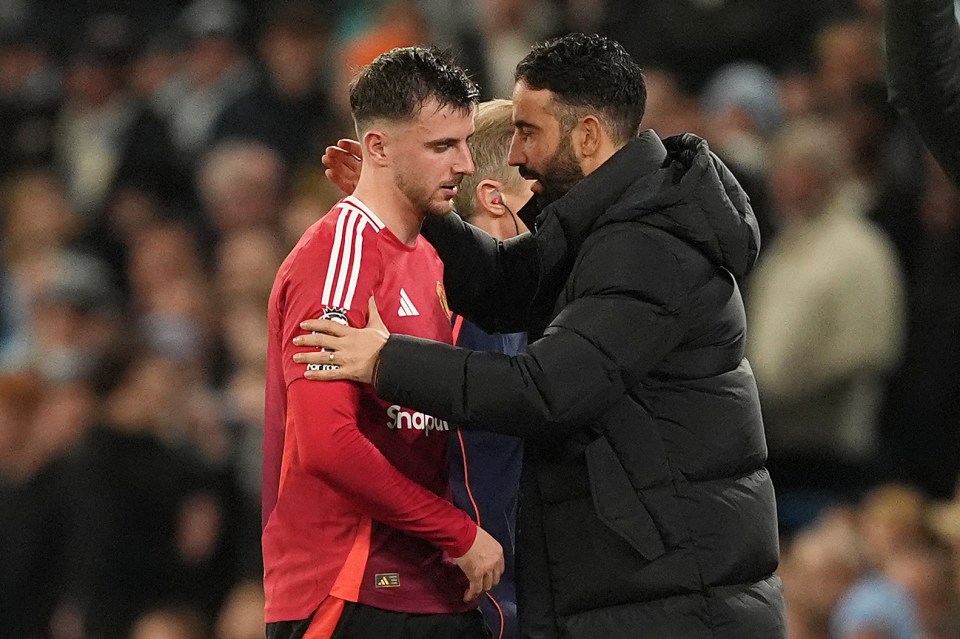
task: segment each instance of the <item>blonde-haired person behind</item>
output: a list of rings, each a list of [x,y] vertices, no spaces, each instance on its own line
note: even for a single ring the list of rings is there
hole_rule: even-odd
[[[514,524],[523,448],[520,438],[479,431],[460,430],[452,443],[450,477],[455,504],[464,510],[503,546],[506,567],[499,584],[481,600],[481,611],[495,639],[515,639],[518,635],[516,616],[516,591],[514,577]],[[514,130],[511,100],[493,100],[479,104],[475,132],[468,142],[475,163],[475,173],[464,178],[454,202],[458,214],[471,224],[502,240],[527,232],[527,228],[516,214],[532,196],[528,181],[521,177],[517,168],[507,165],[507,157]],[[452,317],[456,345],[472,349],[515,355],[526,349],[527,333],[488,333],[457,315]]]
[[[510,142],[514,132],[511,100],[499,99],[481,103],[478,108],[475,132],[469,143],[476,169],[474,173],[464,178],[454,202],[457,213],[465,220],[501,240],[508,239],[529,230],[517,216],[516,212],[525,205],[532,195],[528,181],[521,177],[517,168],[507,164]]]

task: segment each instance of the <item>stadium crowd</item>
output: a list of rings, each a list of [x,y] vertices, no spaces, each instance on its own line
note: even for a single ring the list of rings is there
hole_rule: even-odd
[[[960,303],[960,195],[886,100],[880,0],[838,2],[595,0],[287,0],[268,4],[239,0],[16,1],[0,3],[0,636],[22,639],[250,639],[263,636],[259,504],[267,297],[277,268],[300,234],[342,195],[323,178],[322,149],[352,131],[345,99],[352,71],[394,46],[434,43],[449,47],[480,84],[485,98],[510,97],[514,66],[536,41],[571,30],[599,31],[619,40],[644,66],[650,100],[643,125],[664,136],[687,131],[703,136],[745,186],[761,224],[764,244],[756,270],[740,283],[747,303],[748,355],[759,382],[780,518],[782,562],[791,639],[960,639]]]

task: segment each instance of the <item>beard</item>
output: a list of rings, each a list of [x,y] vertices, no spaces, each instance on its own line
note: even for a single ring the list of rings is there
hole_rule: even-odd
[[[531,171],[527,166],[518,167],[522,177],[528,179],[536,179],[540,184],[541,190],[533,195],[537,207],[541,209],[565,195],[569,191],[585,177],[582,169],[572,149],[571,138],[568,133],[562,138],[556,151],[546,162],[542,172]]]

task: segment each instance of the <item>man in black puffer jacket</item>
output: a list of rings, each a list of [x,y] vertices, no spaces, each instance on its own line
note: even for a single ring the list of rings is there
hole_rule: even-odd
[[[301,343],[335,350],[338,370],[307,374],[312,378],[372,381],[381,397],[462,426],[518,435],[526,439],[517,547],[521,635],[539,639],[782,639],[786,636],[781,585],[774,573],[778,560],[777,522],[756,385],[744,356],[745,318],[737,281],[751,268],[758,251],[758,230],[746,194],[702,140],[688,135],[662,142],[651,130],[638,134],[646,92],[639,68],[618,44],[602,37],[574,34],[538,46],[518,65],[514,104],[515,135],[509,157],[525,177],[536,178],[534,202],[524,211],[535,231],[501,243],[452,216],[430,219],[423,230],[443,258],[450,306],[489,331],[529,330],[529,352],[515,356],[474,352],[400,335],[387,336],[373,313],[370,327],[357,330],[323,321],[308,322]],[[300,354],[297,361],[322,363],[318,354]]]

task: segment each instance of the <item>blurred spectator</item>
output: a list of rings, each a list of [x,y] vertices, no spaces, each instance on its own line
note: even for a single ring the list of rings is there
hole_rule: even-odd
[[[56,582],[46,583],[40,574],[55,580],[65,547],[58,540],[63,521],[62,505],[56,498],[58,487],[52,477],[41,474],[29,458],[34,416],[42,398],[43,387],[38,377],[26,373],[12,374],[0,374],[0,554],[3,558],[3,569],[0,573],[0,619],[4,636],[32,638],[41,636],[48,624],[56,602]]]
[[[79,237],[76,243],[81,249],[94,255],[109,265],[115,276],[119,278],[125,299],[130,295],[126,281],[130,248],[137,234],[148,226],[159,224],[165,219],[177,217],[155,196],[135,187],[120,187],[113,193],[95,227]]]
[[[783,2],[779,0],[676,0],[667,3],[657,0],[607,0],[604,23],[599,31],[617,40],[642,64],[670,68],[695,86],[699,86],[716,68],[728,62],[749,59],[777,68],[806,61],[814,33],[825,18],[848,12],[852,4],[852,0],[809,0],[805,2]]]
[[[180,363],[180,377],[188,376],[199,384],[220,378],[220,343],[216,336],[216,301],[197,239],[182,225],[170,222],[161,222],[147,227],[135,237],[131,248],[128,275],[130,279],[132,323],[141,333],[141,339],[150,347]]]
[[[551,4],[544,0],[480,0],[469,5],[473,10],[453,46],[458,50],[459,61],[470,73],[479,86],[482,100],[512,97],[514,84],[514,71],[517,64],[530,50],[535,43],[555,34],[557,26],[557,18]]]
[[[272,232],[265,227],[235,231],[225,236],[217,246],[216,269],[216,284],[223,299],[233,302],[251,302],[265,309],[270,293],[274,276],[285,255],[276,233]]]
[[[27,25],[25,18],[17,22],[0,23],[0,177],[23,169],[37,167],[49,162],[53,156],[55,114],[60,100],[61,78],[36,30]]]
[[[178,25],[187,41],[184,54],[184,68],[179,77],[165,86],[158,98],[162,111],[168,119],[174,145],[183,161],[192,164],[203,151],[213,135],[214,125],[228,105],[254,87],[257,81],[257,73],[251,62],[244,54],[238,42],[245,12],[241,5],[231,0],[194,0],[178,17]]]
[[[763,174],[764,168],[768,163],[767,141],[776,134],[783,121],[776,76],[767,68],[756,63],[738,62],[723,66],[710,77],[701,94],[701,108],[706,121],[705,132],[712,146],[725,160],[755,176]],[[734,170],[738,176],[742,173]]]
[[[880,576],[869,576],[862,579],[849,590],[838,603],[831,622],[832,636],[838,639],[917,639],[919,628],[916,620],[913,601],[905,590]]]
[[[426,18],[414,0],[386,0],[381,3],[373,21],[368,27],[345,42],[341,54],[342,70],[350,77],[363,66],[367,64],[380,54],[396,47],[421,45],[429,39],[429,32]]]
[[[858,525],[865,561],[875,569],[884,569],[887,559],[923,545],[929,541],[929,533],[926,527],[926,499],[918,490],[900,484],[883,484],[872,489],[865,495],[860,505],[860,513]]]
[[[130,255],[126,274],[131,292],[131,309],[136,313],[142,313],[152,297],[167,283],[185,280],[202,280],[205,276],[205,262],[197,239],[185,225],[168,221],[163,221],[145,226],[130,239]]]
[[[351,36],[343,42],[339,55],[338,65],[330,94],[340,122],[349,123],[348,132],[352,133],[352,123],[348,101],[350,82],[356,73],[380,54],[396,47],[423,45],[428,42],[430,35],[426,18],[414,0],[385,0],[376,11],[374,20],[361,31]]]
[[[835,102],[834,116],[840,128],[847,155],[852,162],[854,188],[865,201],[866,216],[884,230],[894,244],[905,272],[911,273],[917,256],[914,252],[921,232],[918,211],[925,170],[923,157],[924,151],[920,141],[886,101],[885,89],[881,81],[854,84],[846,97]]]
[[[776,231],[777,221],[771,210],[770,196],[767,191],[768,169],[771,163],[769,143],[784,121],[777,78],[769,69],[757,63],[735,62],[720,67],[708,80],[701,94],[700,104],[703,117],[703,133],[714,151],[728,165],[748,194],[761,231],[761,246],[768,246]]]
[[[211,360],[216,347],[214,331],[216,326],[215,305],[210,284],[204,278],[181,278],[175,280],[163,282],[144,299],[138,324],[144,342],[150,348],[177,362],[180,367],[180,376],[191,378],[198,383],[215,375]]]
[[[804,69],[796,68],[791,68],[780,74],[778,78],[780,101],[786,120],[800,119],[816,115],[817,108],[816,83],[812,73]]]
[[[31,305],[29,343],[26,362],[48,380],[58,382],[93,379],[100,369],[114,353],[118,345],[126,345],[122,340],[122,309],[119,289],[113,281],[112,274],[104,264],[89,256],[69,252],[61,255],[55,265],[50,281],[41,289]]]
[[[306,229],[328,212],[337,201],[342,197],[342,193],[337,190],[333,192],[326,191],[316,194],[295,195],[291,201],[287,203],[281,213],[279,225],[279,236],[284,250],[288,251],[293,248]]]
[[[265,375],[263,366],[253,366],[248,364],[237,367],[228,377],[225,386],[225,400],[227,404],[228,422],[232,437],[231,468],[237,483],[252,503],[259,503],[262,483],[262,456]]]
[[[273,225],[277,222],[284,201],[287,183],[287,166],[277,152],[260,143],[233,141],[227,141],[215,147],[205,155],[197,171],[197,178],[201,199],[207,219],[218,236],[233,231]]]
[[[148,354],[131,359],[106,397],[103,423],[92,429],[75,452],[75,474],[71,497],[80,514],[65,531],[71,538],[71,561],[66,573],[69,579],[63,606],[84,626],[87,637],[124,638],[134,621],[151,607],[170,602],[185,601],[202,606],[219,601],[225,594],[226,586],[198,578],[197,566],[215,557],[224,535],[222,505],[210,495],[215,484],[211,473],[197,457],[170,446],[168,438],[181,430],[181,395],[186,388],[175,361]],[[228,563],[215,569],[222,579],[229,579],[233,573]]]
[[[787,601],[788,635],[791,639],[832,639],[829,628],[830,619],[836,605],[850,586],[856,581],[862,570],[862,564],[859,546],[853,527],[845,521],[844,515],[839,513],[824,517],[816,524],[798,534],[784,549],[780,571]]]
[[[837,120],[853,167],[854,180],[866,202],[866,214],[887,233],[897,249],[902,266],[907,273],[912,272],[914,256],[912,251],[919,234],[917,210],[924,170],[922,160],[923,148],[919,139],[888,104],[883,72],[882,33],[874,0],[861,0],[869,11],[827,24],[817,33],[814,81],[816,104],[819,112]]]
[[[231,591],[217,619],[214,634],[215,639],[262,639],[264,624],[264,598],[262,584],[258,581],[244,581],[237,584]]]
[[[3,233],[0,237],[5,261],[16,271],[16,265],[28,263],[30,259],[40,254],[55,253],[67,248],[75,241],[79,233],[80,223],[78,216],[68,203],[63,183],[50,171],[35,170],[16,174],[6,183],[3,195]]]
[[[282,0],[273,4],[260,44],[260,56],[265,64],[267,74],[255,88],[229,105],[219,117],[214,128],[213,141],[235,138],[261,142],[277,152],[289,167],[296,169],[308,163],[318,164],[325,146],[335,139],[331,120],[333,115],[322,80],[330,25],[315,3],[304,0]]]
[[[865,20],[855,18],[835,21],[824,26],[818,31],[815,44],[816,64],[816,87],[821,108],[829,111],[850,98],[858,85],[874,83],[883,80],[883,66],[880,30]]]
[[[176,80],[179,71],[184,64],[184,44],[173,30],[153,34],[137,53],[132,61],[129,76],[130,87],[134,94],[156,112],[161,113],[165,112],[164,96]]]
[[[915,266],[910,278],[909,299],[909,328],[904,360],[891,383],[884,411],[882,442],[886,461],[895,476],[918,485],[934,497],[945,498],[953,495],[960,470],[960,366],[960,194],[939,165],[928,158],[926,165],[929,169],[920,207],[921,236],[911,248],[915,256]]]
[[[837,131],[823,123],[788,124],[774,145],[770,192],[782,225],[782,232],[752,275],[748,312],[751,329],[747,355],[755,369],[762,398],[770,452],[770,472],[777,484],[781,507],[793,491],[824,490],[836,496],[865,488],[874,480],[871,472],[876,462],[876,416],[886,377],[901,353],[903,326],[903,289],[897,259],[886,237],[864,220],[854,199],[840,197],[838,186],[847,171],[835,143]],[[783,512],[781,517],[788,526],[802,523],[790,519],[798,513]]]
[[[0,525],[0,554],[4,559],[0,579],[0,621],[4,628],[4,636],[35,638],[49,637],[56,608],[64,591],[65,567],[75,555],[69,532],[78,512],[79,504],[72,500],[73,478],[69,456],[93,420],[92,388],[80,383],[47,385],[35,374],[21,373],[0,375]]]
[[[62,186],[50,172],[31,171],[15,175],[5,184],[0,232],[0,287],[0,298],[4,302],[0,308],[4,330],[0,343],[0,368],[19,368],[24,366],[29,356],[30,342],[29,314],[33,304],[40,292],[52,278],[57,261],[63,252],[74,243],[79,231],[79,220],[68,204]]]
[[[645,127],[656,131],[661,138],[688,132],[702,134],[701,112],[696,96],[687,89],[676,74],[666,69],[655,67],[645,69],[643,73],[647,89],[647,99],[643,122]]]
[[[58,167],[64,179],[71,204],[81,215],[86,228],[92,228],[114,190],[121,186],[134,187],[159,196],[163,201],[176,202],[182,196],[183,174],[176,165],[166,127],[160,118],[137,101],[127,88],[125,70],[131,59],[133,47],[131,26],[121,15],[106,14],[96,17],[87,27],[71,56],[65,81],[64,102],[58,115],[56,153]]]
[[[891,581],[907,591],[912,598],[916,608],[916,614],[920,629],[919,639],[936,639],[957,638],[956,630],[950,631],[949,627],[957,617],[958,609],[958,600],[956,586],[955,567],[949,552],[929,544],[904,550],[889,558],[886,562],[885,572]]]
[[[0,349],[0,368],[23,369],[32,367],[49,379],[62,381],[89,378],[111,353],[121,332],[122,299],[113,271],[99,260],[72,248],[78,227],[75,215],[66,202],[60,184],[48,174],[34,173],[21,176],[7,195],[7,216],[3,241],[6,276],[3,283],[4,313],[11,325]]]
[[[790,639],[919,639],[915,605],[906,589],[896,584],[877,568],[864,561],[862,539],[858,532],[855,511],[834,510],[825,512],[807,528],[797,535],[785,552],[781,570],[787,595],[788,629]]]
[[[203,617],[200,613],[184,608],[158,608],[145,613],[139,618],[133,626],[129,635],[129,639],[207,639],[206,625]]]

